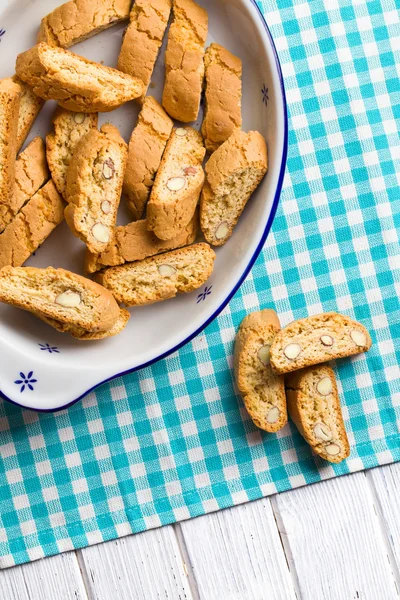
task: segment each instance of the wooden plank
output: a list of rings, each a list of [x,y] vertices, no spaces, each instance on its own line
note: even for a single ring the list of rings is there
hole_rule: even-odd
[[[327,598],[331,600],[356,599],[368,600],[393,599],[397,598],[397,590],[377,515],[374,509],[373,497],[364,473],[359,473],[354,475],[335,479],[282,494],[274,498],[273,502],[281,535],[290,564],[295,566],[298,587],[302,600],[315,600],[315,598]]]
[[[6,600],[88,600],[76,555],[72,552],[52,557],[2,571],[0,575],[0,599]]]
[[[367,478],[373,487],[376,501],[376,507],[381,519],[383,532],[388,542],[390,550],[389,554],[393,570],[397,581],[398,587],[400,590],[400,507],[399,503],[400,493],[400,464],[394,464],[371,470],[367,474]]]
[[[150,600],[157,598],[163,598],[171,600],[193,600],[185,564],[182,558],[178,542],[172,526],[167,526],[161,529],[150,530],[144,533],[122,538],[118,540],[89,547],[78,552],[78,558],[87,589],[91,600],[107,600],[111,599],[126,600]]]
[[[197,518],[180,524],[182,534],[201,600],[264,600],[295,599],[293,581],[290,575],[272,510],[270,500],[266,498],[261,500]]]

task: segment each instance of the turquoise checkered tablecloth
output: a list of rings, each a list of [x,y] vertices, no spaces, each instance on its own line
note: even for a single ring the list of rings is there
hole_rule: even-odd
[[[274,36],[283,69],[289,103],[290,125],[288,168],[281,201],[271,235],[250,276],[222,315],[200,336],[175,355],[139,373],[122,377],[92,393],[71,409],[54,415],[26,412],[0,400],[0,567],[5,567],[166,524],[334,476],[400,460],[400,304],[400,179],[400,82],[400,12],[397,0],[266,0],[259,3]],[[370,329],[374,344],[369,354],[336,365],[352,451],[349,460],[335,467],[315,458],[292,425],[275,435],[263,435],[253,426],[235,391],[232,375],[232,350],[235,331],[247,311],[274,306],[284,323],[314,313],[336,309],[360,320]]]

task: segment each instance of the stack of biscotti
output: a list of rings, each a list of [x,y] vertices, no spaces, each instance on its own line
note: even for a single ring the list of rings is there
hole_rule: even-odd
[[[235,368],[237,384],[249,414],[256,425],[267,432],[275,432],[286,424],[286,408],[299,431],[316,454],[330,462],[339,463],[350,455],[350,448],[344,424],[334,371],[325,362],[369,351],[372,343],[368,332],[364,326],[348,317],[335,313],[327,313],[306,318],[290,324],[281,331],[278,317],[274,311],[268,309],[247,316],[241,324],[236,340],[235,351]]]

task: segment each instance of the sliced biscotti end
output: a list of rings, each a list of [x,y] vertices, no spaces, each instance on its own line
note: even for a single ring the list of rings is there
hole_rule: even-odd
[[[82,138],[77,145],[67,172],[66,196],[69,204],[65,211],[65,218],[73,233],[87,244],[90,251],[96,253],[103,252],[113,241],[118,208],[120,201],[127,156],[127,146],[116,127],[108,124],[102,126],[100,131],[93,129]]]
[[[101,3],[90,0],[82,0],[79,2],[72,0],[60,6],[42,19],[37,41],[44,42],[54,46],[60,46],[66,48],[83,41],[106,29],[119,22],[129,18],[131,0],[103,0]]]
[[[39,313],[46,317],[93,332],[109,330],[113,327],[120,316],[120,309],[111,293],[94,282],[69,271],[49,267],[45,269],[39,269],[31,267],[6,267],[0,270],[0,301],[34,313]]]
[[[293,322],[278,333],[271,347],[271,365],[277,373],[289,373],[310,366],[368,351],[372,344],[371,338],[366,328],[356,321],[347,316],[332,312],[313,316]]]
[[[108,247],[106,251],[100,254],[94,254],[88,251],[86,255],[85,269],[87,273],[93,273],[109,266],[115,266],[122,265],[127,262],[135,262],[168,251],[192,244],[196,240],[198,225],[198,216],[197,213],[190,222],[179,235],[171,240],[165,241],[160,240],[151,232],[147,231],[147,224],[146,220],[137,221],[124,226],[116,227],[114,242]]]
[[[32,127],[32,126],[44,104],[44,100],[35,95],[32,88],[15,75],[12,80],[20,86],[21,90],[20,105],[18,123],[17,146],[18,151],[23,145]]]
[[[45,316],[39,313],[35,315],[44,322],[58,331],[62,333],[68,333],[80,341],[91,341],[102,340],[107,338],[116,336],[124,330],[130,318],[130,313],[125,309],[121,308],[119,317],[115,323],[110,329],[103,331],[91,332],[77,326],[67,323],[63,323],[54,319]]]
[[[158,102],[152,96],[146,96],[143,103],[142,109],[139,114],[138,121],[130,139],[127,164],[123,188],[124,195],[126,194],[128,207],[132,213],[135,220],[141,219],[151,191],[165,148],[173,127],[173,122]]]
[[[350,455],[350,447],[344,424],[334,371],[328,365],[319,365],[306,368],[285,377],[286,391],[289,414],[301,434],[317,455],[330,462],[339,463]]]
[[[0,80],[0,205],[4,205],[8,206],[12,201],[12,196],[14,191],[15,171],[15,162],[17,151],[18,127],[18,121],[20,105],[21,87],[10,78]]]
[[[166,240],[171,239],[178,235],[189,222],[193,218],[205,177],[202,165],[205,154],[205,149],[202,135],[191,127],[175,129],[170,137],[159,168],[147,207],[147,215],[148,229],[154,232],[159,239]]]
[[[16,73],[24,81],[32,86],[34,93],[45,100],[50,99],[56,100],[61,106],[71,111],[92,113],[99,112],[107,112],[113,110],[119,106],[142,95],[144,87],[141,81],[119,71],[92,61],[59,47],[53,47],[46,43],[41,42],[29,50],[19,55],[16,64]]]
[[[242,90],[242,63],[240,59],[218,44],[214,43],[207,48],[205,56],[206,89],[205,94],[205,114],[202,127],[202,131],[205,141],[207,152],[211,153],[217,150],[232,134],[236,129],[240,129],[242,124],[241,108]]]
[[[235,226],[245,206],[267,172],[267,147],[263,136],[255,131],[247,132],[237,131],[213,153],[206,166],[207,180],[202,192],[200,207],[200,221],[202,230],[207,241],[214,246],[220,246],[226,243],[232,234]]]
[[[53,117],[54,132],[46,136],[46,149],[47,159],[53,180],[60,194],[66,197],[66,175],[74,151],[81,138],[92,129],[97,128],[98,122],[98,113],[93,113],[73,112],[58,106]]]
[[[128,306],[135,306],[151,304],[174,297],[179,293],[189,293],[201,287],[210,276],[213,270],[215,254],[208,244],[201,243],[163,254],[137,262],[107,269],[95,275],[95,280],[110,290],[118,301]]]
[[[234,358],[235,372],[237,384],[247,410],[256,426],[268,432],[275,432],[281,429],[287,422],[287,414],[284,381],[283,376],[278,375],[272,371],[269,359],[269,350],[273,339],[280,328],[279,320],[274,310],[267,309],[262,311],[253,313],[245,317],[236,336]]]

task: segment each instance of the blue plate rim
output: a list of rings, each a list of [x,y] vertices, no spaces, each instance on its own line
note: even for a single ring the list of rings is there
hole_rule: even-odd
[[[284,179],[287,161],[288,145],[288,116],[286,95],[281,65],[273,38],[263,14],[255,0],[250,0],[250,2],[256,9],[261,19],[272,47],[281,88],[283,104],[284,122],[284,139],[281,166],[279,176],[272,207],[265,229],[258,245],[245,270],[237,283],[224,301],[208,319],[194,332],[177,345],[159,356],[143,364],[114,375],[96,384],[82,394],[77,398],[65,405],[52,409],[38,409],[22,405],[9,398],[0,390],[0,396],[8,402],[23,409],[41,413],[55,413],[69,408],[99,387],[119,377],[134,373],[150,366],[176,352],[195,338],[216,319],[240,288],[260,254],[270,232],[276,213],[278,207]]]

